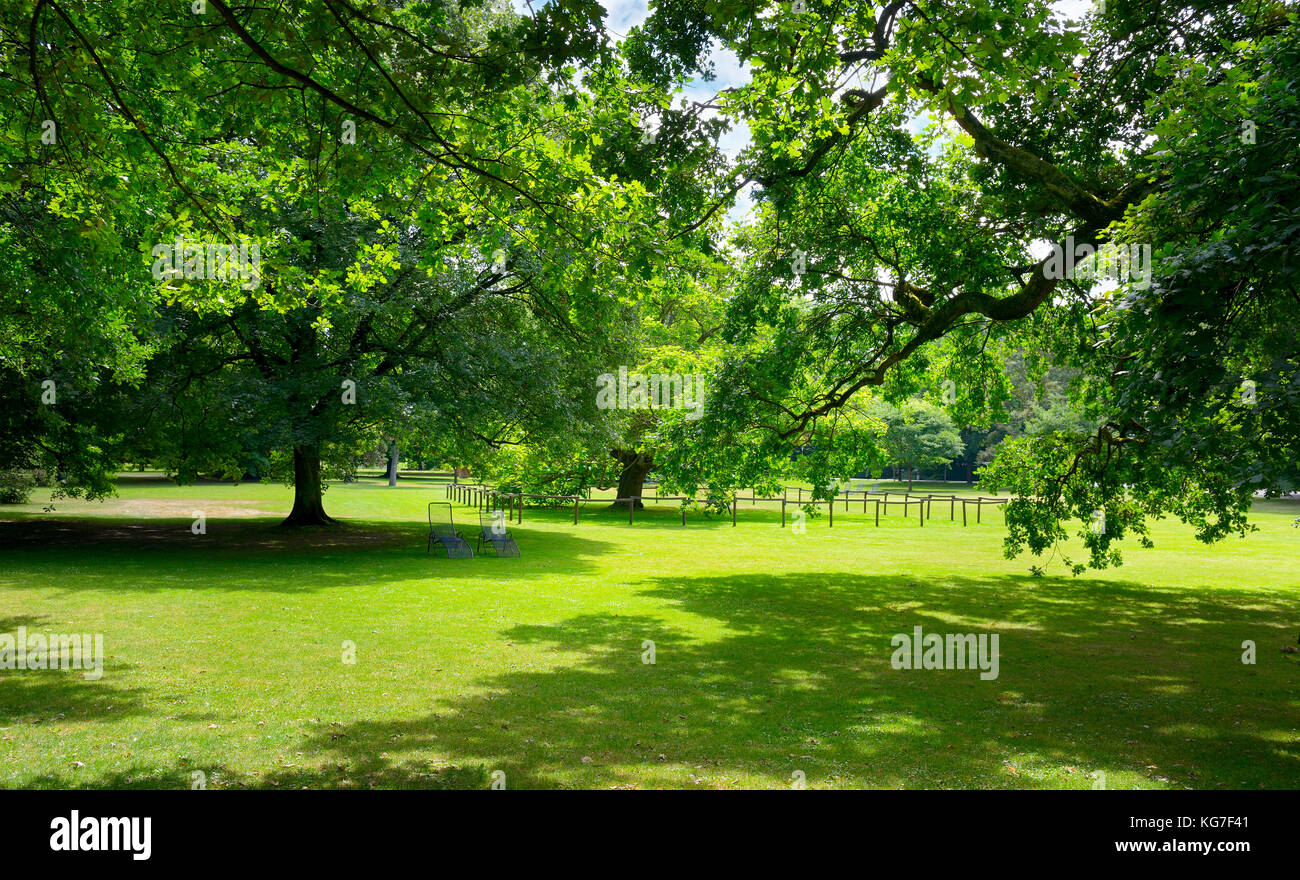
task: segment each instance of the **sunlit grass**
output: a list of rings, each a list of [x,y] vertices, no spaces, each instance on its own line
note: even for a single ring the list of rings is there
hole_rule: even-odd
[[[808,520],[803,535],[779,527],[779,506],[740,507],[737,520],[691,510],[684,528],[672,504],[637,513],[632,527],[622,513],[587,504],[574,527],[571,509],[525,510],[518,559],[425,557],[426,504],[445,499],[440,484],[409,479],[393,490],[374,480],[330,487],[325,506],[346,528],[288,535],[276,527],[292,498],[283,486],[210,484],[182,487],[131,476],[110,502],[0,507],[0,631],[103,632],[107,656],[103,680],[92,683],[69,671],[0,671],[0,786],[189,786],[199,770],[210,787],[487,786],[499,770],[510,787],[786,787],[802,772],[810,787],[1093,787],[1103,777],[1108,787],[1294,787],[1300,784],[1300,656],[1281,653],[1300,633],[1300,505],[1262,502],[1250,537],[1206,548],[1178,523],[1157,523],[1155,550],[1127,549],[1124,567],[1071,579],[1057,560],[1042,578],[1028,575],[1029,560],[1004,560],[1000,511],[964,528],[938,503],[924,529],[895,509],[876,528],[857,503]],[[919,624],[928,632],[990,632],[1001,636],[1000,677],[982,682],[975,670],[894,671],[889,637]],[[457,506],[456,518],[471,539],[479,527],[475,510]],[[1257,663],[1241,663],[1244,640],[1257,643]],[[206,535],[190,534],[195,510],[206,514]],[[343,663],[344,642],[356,643],[356,664]],[[642,663],[646,641],[654,642],[655,664]],[[945,494],[963,486],[913,488]]]

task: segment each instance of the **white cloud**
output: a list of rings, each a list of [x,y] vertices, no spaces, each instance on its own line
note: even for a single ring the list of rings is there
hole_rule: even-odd
[[[643,0],[605,0],[602,4],[605,8],[607,13],[605,21],[606,30],[617,39],[624,37],[631,28],[642,23],[648,15],[647,3]]]
[[[1054,12],[1059,16],[1066,19],[1081,20],[1085,15],[1098,6],[1098,0],[1058,0],[1050,4]]]

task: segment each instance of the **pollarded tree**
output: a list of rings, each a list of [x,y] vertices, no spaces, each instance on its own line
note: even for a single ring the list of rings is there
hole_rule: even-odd
[[[646,480],[674,427],[698,421],[710,404],[708,374],[724,344],[719,334],[723,301],[719,276],[711,260],[702,259],[694,265],[678,267],[679,274],[655,285],[652,293],[642,299],[638,311],[632,365],[606,369],[597,379],[597,405],[602,411],[606,430],[615,438],[608,451],[617,463],[617,499],[642,498]],[[670,478],[665,488],[671,491],[676,486]],[[640,500],[626,503],[642,506]]]
[[[697,254],[695,263],[633,282],[616,319],[625,322],[590,348],[583,363],[571,358],[582,389],[583,405],[594,409],[592,419],[560,434],[522,437],[519,446],[480,456],[478,465],[493,481],[515,490],[543,494],[573,494],[591,486],[617,486],[617,499],[642,498],[646,479],[664,448],[664,435],[671,425],[691,424],[708,408],[709,389],[706,375],[723,344],[718,336],[722,299],[717,276],[708,277],[709,258]],[[616,506],[642,503],[615,501]]]

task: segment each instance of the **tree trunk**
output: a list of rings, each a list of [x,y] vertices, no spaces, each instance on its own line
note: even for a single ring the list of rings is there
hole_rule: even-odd
[[[394,441],[389,443],[388,458],[387,477],[389,486],[394,488],[397,484],[397,477],[399,458],[399,449],[397,443]]]
[[[913,478],[913,468],[909,465],[907,466],[908,486],[908,492],[910,493],[912,488]]]
[[[282,522],[281,526],[330,525],[337,523],[323,509],[319,451],[316,446],[296,446],[293,451],[294,461],[294,486],[295,492],[293,509],[288,517]]]
[[[617,499],[635,498],[634,507],[641,510],[644,506],[640,499],[642,497],[645,477],[653,466],[653,454],[639,453],[633,450],[614,448],[610,453],[624,466],[619,478]],[[630,502],[616,500],[611,507],[626,509]]]

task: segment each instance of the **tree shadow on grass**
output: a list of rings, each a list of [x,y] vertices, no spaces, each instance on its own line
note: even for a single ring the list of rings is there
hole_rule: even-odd
[[[520,558],[498,559],[488,551],[471,559],[447,559],[444,555],[426,554],[427,524],[354,520],[339,528],[288,530],[277,528],[278,520],[257,519],[227,520],[197,536],[190,531],[191,521],[101,519],[24,519],[0,521],[0,564],[10,576],[10,586],[49,585],[52,563],[76,570],[75,588],[63,583],[63,589],[115,589],[128,582],[133,591],[176,588],[299,593],[359,583],[373,584],[421,578],[518,580],[531,578],[542,572],[580,574],[592,571],[606,543],[578,534],[510,526],[521,548]],[[472,544],[476,532],[461,528]]]
[[[144,692],[138,688],[123,688],[113,685],[107,678],[96,681],[86,680],[79,670],[0,670],[0,727],[16,724],[36,725],[61,722],[96,721],[114,721],[123,717],[145,714]]]
[[[128,768],[96,776],[89,776],[77,771],[43,774],[32,779],[24,788],[35,789],[73,790],[128,789],[167,790],[202,788],[213,790],[263,789],[401,789],[446,790],[487,789],[492,781],[488,769],[480,764],[464,767],[432,764],[424,761],[410,761],[391,766],[378,761],[323,770],[287,768],[270,774],[252,775],[221,765],[210,765],[183,761],[165,768],[138,762]]]
[[[554,626],[519,626],[503,632],[503,638],[582,653],[577,665],[503,673],[481,681],[488,695],[464,699],[424,717],[393,723],[357,722],[308,741],[318,756],[344,768],[364,767],[374,773],[429,751],[505,771],[512,787],[592,786],[787,785],[798,770],[811,785],[893,787],[1091,787],[1096,770],[1146,786],[1213,788],[1292,787],[1300,783],[1300,706],[1294,696],[1300,665],[1276,649],[1296,624],[1296,610],[1279,599],[1222,590],[1188,593],[1103,581],[995,576],[924,583],[898,576],[806,575],[658,579],[645,584],[645,593],[719,624],[719,636],[701,641],[645,615],[583,615]],[[1001,640],[1000,676],[984,682],[976,670],[894,670],[890,637],[919,625],[934,633],[997,632]],[[1241,663],[1241,643],[1258,641],[1258,664]],[[655,641],[656,663],[642,663],[645,639]]]
[[[15,724],[39,724],[93,720],[114,720],[144,713],[144,694],[140,689],[116,687],[108,676],[88,681],[80,669],[49,668],[25,669],[0,669],[0,728]],[[25,627],[29,633],[39,632],[46,635],[60,628],[47,618],[28,615],[18,615],[0,619],[0,632],[16,638],[18,627]],[[115,660],[113,675],[128,667]]]
[[[502,641],[550,647],[556,663],[485,675],[469,696],[432,706],[426,715],[398,720],[322,723],[302,742],[303,766],[225,779],[228,787],[485,787],[499,770],[510,788],[585,787],[785,787],[801,772],[812,787],[1093,787],[1092,773],[1106,773],[1112,786],[1223,788],[1293,787],[1300,783],[1300,704],[1295,696],[1300,664],[1276,648],[1293,638],[1298,612],[1285,598],[1224,589],[1173,591],[1124,582],[999,575],[920,580],[903,575],[845,576],[839,573],[648,579],[640,594],[660,600],[672,614],[583,614],[554,625],[520,625],[501,631]],[[977,670],[897,670],[890,667],[891,637],[919,625],[928,633],[999,633],[1000,677],[983,682]],[[98,778],[49,777],[40,784],[112,787],[158,782],[188,788],[186,767]],[[1241,663],[1241,643],[1249,638],[1259,645],[1257,665]],[[698,621],[690,631],[670,622],[679,613]],[[645,663],[648,640],[654,642],[654,664]]]

